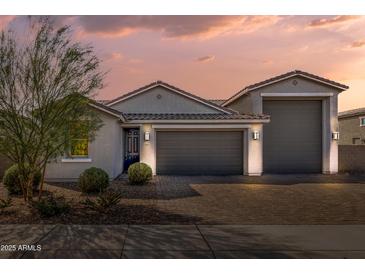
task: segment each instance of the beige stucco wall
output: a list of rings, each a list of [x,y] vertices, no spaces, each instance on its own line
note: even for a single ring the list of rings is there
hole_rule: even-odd
[[[122,112],[129,113],[221,113],[221,111],[205,105],[186,97],[171,91],[163,87],[159,86],[138,95],[137,95],[126,100],[115,104],[110,106],[110,107]]]
[[[338,110],[338,96],[339,90],[335,88],[301,77],[294,77],[289,79],[278,82],[252,91],[248,94],[240,97],[227,106],[236,110],[242,113],[255,113],[259,114],[263,113],[263,101],[265,97],[270,98],[270,94],[279,100],[291,99],[295,100],[306,99],[322,100],[323,119],[322,142],[323,146],[322,155],[322,169],[323,173],[338,173],[338,141],[332,139],[332,132],[339,131],[338,120],[337,116]],[[292,94],[295,96],[286,97],[285,94]],[[277,96],[277,94],[281,94],[285,96]]]
[[[104,125],[97,133],[95,140],[89,144],[89,157],[92,162],[77,162],[76,158],[74,162],[62,162],[62,157],[54,161],[47,165],[46,174],[46,180],[51,181],[76,181],[80,174],[86,169],[92,167],[96,167],[104,169],[109,175],[110,179],[114,178],[122,172],[122,164],[123,152],[121,130],[120,124],[117,118],[99,111],[100,117],[103,121]]]
[[[341,145],[353,145],[353,138],[357,138],[361,139],[359,141],[361,145],[365,145],[365,128],[364,126],[360,126],[360,117],[365,117],[365,112],[364,114],[351,117],[348,117],[339,119],[340,140],[339,143]]]
[[[247,94],[242,96],[238,98],[232,102],[226,107],[228,107],[241,113],[253,113],[253,106],[250,93]]]

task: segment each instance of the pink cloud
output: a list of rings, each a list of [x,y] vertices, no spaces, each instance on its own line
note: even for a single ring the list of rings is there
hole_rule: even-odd
[[[358,41],[354,41],[351,45],[352,48],[359,48],[365,46],[365,40],[356,40]]]
[[[324,27],[331,26],[331,25],[343,23],[349,21],[355,20],[361,18],[361,16],[343,15],[339,16],[337,16],[329,18],[324,18],[312,20],[309,25],[311,27]]]
[[[117,52],[113,52],[108,55],[109,59],[114,60],[119,60],[123,58],[123,55],[121,53]]]
[[[202,56],[204,57],[200,57],[195,60],[195,61],[200,62],[209,62],[214,60],[215,58],[215,56]]]
[[[261,62],[265,65],[271,65],[275,62],[274,61],[270,59],[266,59]]]
[[[276,16],[80,16],[78,21],[86,34],[97,34],[109,37],[116,37],[125,36],[138,31],[145,30],[160,31],[166,38],[183,38],[183,39],[195,37],[204,38],[210,38],[221,34],[234,32],[243,33],[251,32],[263,27],[269,26],[275,24],[280,18]]]
[[[119,60],[123,59],[124,55],[119,52],[107,52],[109,53],[102,54],[102,58],[107,61],[114,60],[112,61]]]

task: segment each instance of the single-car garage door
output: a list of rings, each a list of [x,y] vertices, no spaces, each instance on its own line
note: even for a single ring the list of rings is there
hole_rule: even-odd
[[[320,173],[322,169],[322,104],[320,100],[315,101],[287,100],[288,101],[276,100],[265,100],[263,103],[263,113],[270,115],[270,123],[264,125],[263,151],[264,159],[264,172],[269,173]]]
[[[241,131],[161,131],[157,132],[156,157],[156,168],[157,174],[166,175],[234,175],[243,174],[243,136]]]

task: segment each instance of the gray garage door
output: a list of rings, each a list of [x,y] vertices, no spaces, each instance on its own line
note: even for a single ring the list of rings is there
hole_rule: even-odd
[[[264,101],[263,106],[263,113],[271,115],[271,123],[264,125],[264,172],[269,173],[320,173],[322,169],[322,106],[321,101],[276,101]]]
[[[242,132],[235,132],[225,131],[221,132],[213,131],[204,131],[200,132],[192,131],[176,131],[174,132],[166,131],[157,132],[156,156],[157,166],[157,174],[172,175],[226,175],[243,174],[243,141]]]

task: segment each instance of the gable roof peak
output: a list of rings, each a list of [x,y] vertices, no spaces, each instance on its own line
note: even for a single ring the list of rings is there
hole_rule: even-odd
[[[236,93],[224,102],[221,106],[227,106],[227,105],[241,96],[247,94],[251,91],[283,80],[296,76],[300,76],[304,78],[310,79],[317,82],[334,87],[342,91],[348,89],[348,86],[334,81],[326,78],[309,73],[301,70],[296,69],[286,73],[278,75],[256,83],[247,86],[242,89]]]
[[[169,84],[160,80],[156,80],[156,81],[144,86],[125,94],[114,99],[105,104],[109,107],[120,102],[128,99],[142,93],[147,91],[157,86],[161,86],[171,91],[193,100],[210,107],[214,109],[218,110],[224,113],[236,113],[236,111],[232,110],[229,108],[223,107],[209,101],[191,93]]]

